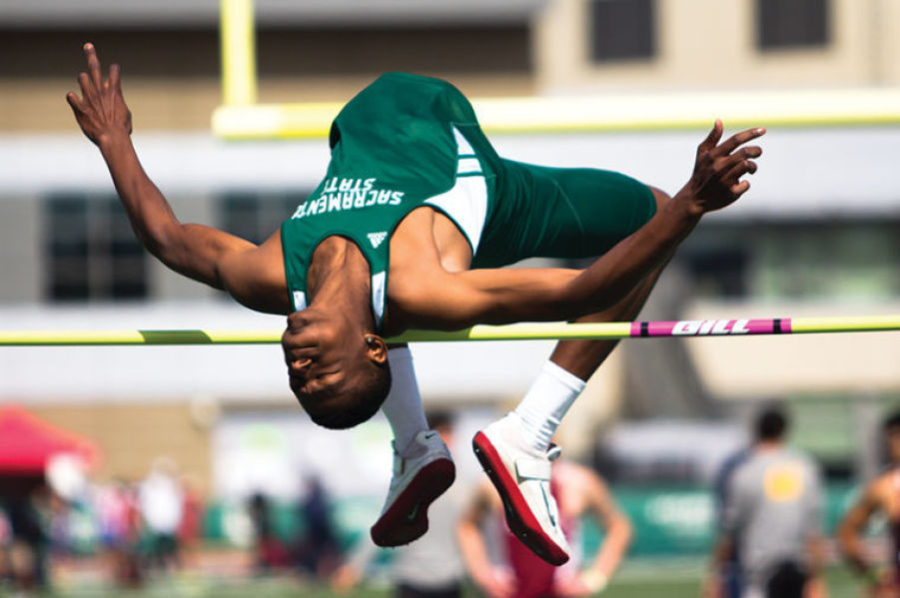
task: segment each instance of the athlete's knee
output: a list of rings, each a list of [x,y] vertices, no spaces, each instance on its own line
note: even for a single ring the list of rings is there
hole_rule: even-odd
[[[648,186],[652,193],[654,197],[656,204],[656,209],[658,213],[671,199],[671,198],[666,192],[662,190],[652,186]]]

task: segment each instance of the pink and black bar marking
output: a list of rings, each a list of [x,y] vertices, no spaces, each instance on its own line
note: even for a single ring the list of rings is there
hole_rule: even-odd
[[[731,319],[709,320],[659,321],[644,321],[631,323],[630,337],[670,337],[693,336],[727,336],[788,334],[792,332],[791,318],[768,318],[766,319]]]

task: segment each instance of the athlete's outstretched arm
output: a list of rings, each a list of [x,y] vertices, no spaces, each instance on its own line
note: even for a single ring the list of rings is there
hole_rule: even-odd
[[[100,63],[93,44],[85,44],[84,49],[89,71],[80,73],[78,78],[82,94],[80,98],[74,91],[67,94],[67,99],[83,132],[100,150],[137,237],[148,250],[175,271],[217,288],[225,288],[221,270],[223,259],[230,254],[255,249],[255,245],[245,240],[209,227],[179,222],[166,199],[144,171],[139,161],[130,137],[132,129],[131,114],[125,102],[120,85],[120,68],[116,63],[110,67],[108,79],[103,80]]]
[[[749,189],[749,182],[740,180],[743,175],[753,173],[758,169],[754,159],[762,155],[761,147],[744,145],[766,132],[761,128],[745,130],[720,143],[723,129],[721,121],[716,121],[715,126],[698,148],[693,174],[687,184],[645,225],[619,243],[584,270],[536,269],[471,270],[458,273],[434,272],[403,288],[410,325],[421,327],[460,328],[479,323],[500,324],[519,321],[570,319],[601,311],[614,305],[624,297],[645,277],[669,257],[678,245],[693,229],[704,214],[730,205]]]

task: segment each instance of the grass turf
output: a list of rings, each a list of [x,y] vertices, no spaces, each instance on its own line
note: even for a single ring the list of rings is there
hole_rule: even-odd
[[[114,596],[126,596],[130,598],[292,598],[299,596],[306,598],[322,598],[334,596],[334,592],[325,585],[284,578],[257,578],[240,580],[213,579],[187,575],[182,575],[172,579],[158,579],[137,590],[124,591],[80,583],[67,588],[56,587],[51,594],[54,598],[104,598]],[[682,561],[669,559],[657,561],[630,561],[603,594],[603,598],[657,598],[662,595],[668,598],[694,598],[699,596],[703,573],[703,562],[694,559]],[[828,569],[826,579],[831,596],[846,596],[859,595],[858,585],[846,568],[837,566]],[[388,598],[394,596],[391,588],[383,583],[365,584],[341,596],[348,598]],[[481,594],[472,587],[467,587],[464,596],[468,598],[476,598]],[[7,594],[0,587],[0,597]]]

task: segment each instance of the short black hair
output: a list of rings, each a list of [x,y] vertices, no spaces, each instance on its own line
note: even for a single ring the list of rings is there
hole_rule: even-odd
[[[392,382],[390,369],[387,363],[377,364],[370,362],[370,367],[365,368],[354,377],[351,383],[327,387],[314,393],[296,393],[297,398],[314,423],[330,429],[345,429],[353,427],[368,420],[380,409],[390,390]]]
[[[900,428],[900,410],[896,410],[889,414],[885,419],[883,423],[883,430],[886,432],[896,428]]]
[[[789,420],[785,411],[782,407],[775,405],[770,405],[763,409],[757,417],[755,425],[755,435],[757,440],[780,440],[785,434],[789,426]]]

